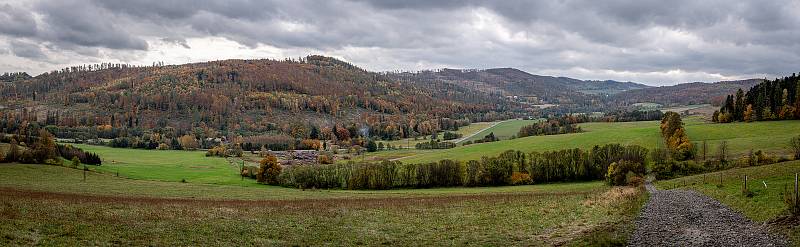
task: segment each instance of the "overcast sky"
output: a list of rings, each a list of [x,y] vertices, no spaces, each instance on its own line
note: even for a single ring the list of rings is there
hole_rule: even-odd
[[[34,75],[72,65],[106,62],[140,64],[151,64],[156,61],[172,64],[232,58],[284,58],[318,54],[336,57],[373,71],[415,70],[445,68],[477,68],[512,67],[536,74],[574,77],[581,79],[610,79],[641,82],[652,85],[666,85],[692,81],[712,81],[783,76],[800,71],[800,1],[635,0],[631,1],[454,1],[413,0],[397,1],[291,0],[281,1],[139,0],[76,1],[70,0],[19,1],[0,0],[0,72],[25,71]]]

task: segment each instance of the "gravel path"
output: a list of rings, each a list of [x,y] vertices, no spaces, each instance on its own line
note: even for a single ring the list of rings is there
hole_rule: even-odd
[[[636,229],[629,241],[628,246],[788,246],[788,242],[782,238],[768,233],[766,229],[756,226],[753,222],[715,200],[695,191],[685,190],[658,190],[648,182],[647,189],[651,194],[650,199],[636,221]]]

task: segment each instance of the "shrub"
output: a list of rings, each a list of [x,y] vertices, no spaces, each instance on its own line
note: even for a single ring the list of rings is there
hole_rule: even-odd
[[[77,156],[73,156],[73,158],[71,160],[71,166],[74,168],[76,168],[80,165],[80,161],[78,157]]]
[[[333,164],[334,162],[334,160],[333,155],[327,154],[321,154],[317,157],[318,163],[323,164]]]
[[[523,185],[532,183],[532,181],[531,177],[528,173],[520,172],[513,172],[511,178],[511,184],[514,185]]]
[[[606,176],[606,180],[608,184],[613,185],[626,185],[633,181],[628,181],[634,177],[643,175],[645,172],[645,166],[641,163],[624,160],[610,164]]]
[[[452,140],[457,139],[462,137],[462,134],[448,131],[447,131],[443,133],[443,140]]]
[[[682,161],[668,160],[661,163],[652,163],[651,169],[656,179],[667,179],[674,178],[679,176],[683,176],[701,173],[707,170],[704,166],[693,161]]]
[[[794,159],[800,159],[800,135],[799,135],[792,138],[791,137],[790,143],[790,147],[791,147],[794,154]],[[797,111],[800,111],[800,109],[797,109]]]
[[[273,155],[268,155],[260,161],[259,169],[257,175],[257,181],[260,183],[275,185],[279,183],[278,178],[281,172],[281,167],[277,160],[277,158]]]
[[[205,156],[210,157],[212,156],[225,157],[226,152],[226,148],[224,146],[221,145],[213,147],[206,152]]]
[[[157,148],[157,150],[169,150],[169,145],[168,145],[164,143],[160,143]]]
[[[798,196],[795,194],[793,189],[787,186],[785,186],[783,194],[783,198],[786,205],[789,211],[792,215],[800,215],[800,201],[798,201]]]

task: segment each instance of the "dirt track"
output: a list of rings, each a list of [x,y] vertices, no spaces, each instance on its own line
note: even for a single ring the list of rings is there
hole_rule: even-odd
[[[636,229],[634,233],[629,239],[628,246],[788,246],[788,242],[783,238],[770,234],[767,230],[715,200],[697,192],[688,190],[658,190],[649,183],[647,187],[651,195],[650,200],[644,208],[636,222]]]

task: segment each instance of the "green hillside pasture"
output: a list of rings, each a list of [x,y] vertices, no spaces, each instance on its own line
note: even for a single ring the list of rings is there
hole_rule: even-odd
[[[535,136],[489,143],[476,144],[444,150],[416,154],[400,160],[406,163],[427,162],[443,159],[468,160],[476,160],[484,156],[495,156],[507,150],[518,150],[526,152],[537,151],[547,151],[574,148],[590,148],[595,145],[602,145],[612,143],[618,143],[626,145],[640,145],[647,148],[654,148],[662,143],[659,126],[660,121],[644,121],[640,122],[604,123],[585,123],[579,125],[585,132],[579,133],[544,136]],[[706,140],[708,144],[707,155],[709,159],[717,152],[719,144],[724,140],[728,142],[731,157],[735,158],[747,154],[751,150],[761,150],[773,155],[789,155],[789,137],[800,134],[800,121],[796,120],[761,122],[719,124],[706,122],[697,117],[691,117],[684,120],[687,133],[691,141],[698,145],[698,151],[702,153],[702,141]]]
[[[256,185],[255,181],[250,179],[240,179],[238,166],[229,164],[224,158],[212,157],[205,157],[205,153],[201,151],[155,150],[130,149],[126,148],[112,148],[103,146],[83,145],[75,145],[87,151],[98,153],[103,161],[103,166],[87,166],[92,170],[121,176],[126,178],[165,181],[185,181],[191,183],[223,184],[230,185],[242,185],[247,186]]]
[[[628,145],[635,144],[650,148],[655,146],[661,139],[658,128],[658,122],[654,121],[646,122],[608,123],[587,123],[579,125],[586,132],[569,134],[528,137],[502,141],[461,146],[451,149],[439,150],[435,152],[423,153],[400,160],[406,163],[416,163],[436,161],[441,159],[468,160],[478,160],[483,156],[495,156],[507,150],[518,150],[526,152],[539,151],[549,151],[570,148],[590,148],[595,145],[601,145],[609,143],[619,143]]]
[[[736,210],[753,220],[759,222],[766,222],[774,220],[787,214],[787,207],[783,200],[784,190],[793,188],[795,174],[800,172],[800,161],[790,161],[776,164],[755,167],[741,168],[662,181],[658,181],[656,185],[661,189],[683,188],[695,190],[714,198]],[[742,192],[744,175],[748,175],[748,189],[753,193],[752,197],[745,196]],[[796,244],[800,239],[800,227],[795,229],[782,229],[788,231]],[[790,227],[786,223],[783,227]],[[722,182],[720,187],[720,178]]]
[[[495,136],[501,140],[507,140],[516,135],[519,131],[521,127],[542,121],[540,120],[529,120],[516,119],[512,120],[508,120],[500,123],[490,128],[480,132],[474,136],[463,141],[472,141],[477,140],[482,138],[490,133],[494,133]]]
[[[0,245],[8,246],[37,244],[65,246],[86,245],[388,245],[447,245],[470,246],[505,245],[598,245],[604,243],[624,243],[635,217],[645,198],[640,189],[609,188],[600,182],[480,188],[453,188],[377,191],[332,191],[288,189],[270,186],[248,187],[125,179],[91,171],[85,183],[80,170],[54,166],[36,165],[2,164],[0,168],[0,199],[6,203],[0,206]]]
[[[729,123],[721,124],[709,123],[696,118],[689,118],[684,121],[686,130],[690,140],[698,145],[698,150],[701,151],[703,140],[707,140],[709,147],[709,154],[714,154],[717,152],[719,145],[723,140],[727,141],[733,157],[736,157],[748,154],[751,149],[754,151],[761,150],[773,155],[779,155],[786,156],[790,154],[789,140],[792,136],[796,136],[800,134],[800,120],[769,121],[761,122],[739,123]]]
[[[464,136],[468,136],[483,129],[497,122],[478,122],[476,123],[471,123],[470,125],[461,127],[455,132],[461,134]],[[407,138],[399,140],[389,141],[382,141],[386,144],[390,144],[394,146],[401,147],[409,147],[413,148],[417,143],[428,142],[430,137],[429,135],[428,138],[424,140],[421,136],[415,140],[414,138]],[[442,134],[444,132],[440,132],[440,139]]]

